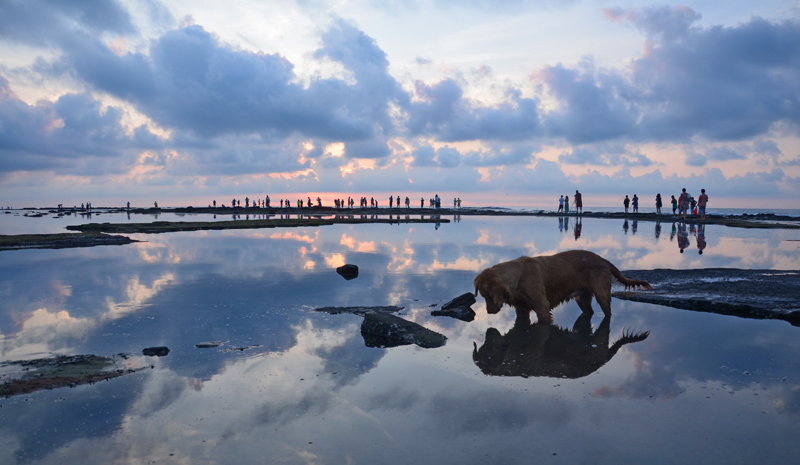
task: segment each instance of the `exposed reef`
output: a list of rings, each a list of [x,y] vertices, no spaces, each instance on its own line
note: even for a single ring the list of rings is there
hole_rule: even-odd
[[[800,326],[800,271],[752,270],[712,268],[708,269],[678,270],[665,269],[647,270],[627,270],[622,272],[627,278],[648,280],[654,289],[650,292],[613,292],[613,297],[624,300],[652,303],[682,309],[757,319],[776,319],[785,320],[795,326]]]
[[[123,245],[133,243],[139,241],[123,236],[106,234],[99,232],[83,232],[81,233],[37,234],[9,235],[0,235],[0,251],[7,250],[34,249],[55,249],[79,247],[91,247],[103,245]]]

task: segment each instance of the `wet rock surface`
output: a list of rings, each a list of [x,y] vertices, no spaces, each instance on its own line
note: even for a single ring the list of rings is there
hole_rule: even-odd
[[[388,314],[400,312],[405,307],[397,306],[357,306],[353,307],[324,307],[315,309],[315,311],[328,313],[331,314],[337,314],[348,313],[363,316],[371,313]]]
[[[139,242],[125,236],[112,235],[94,232],[87,233],[34,234],[16,235],[0,235],[0,251],[7,250],[36,249],[55,249],[81,247],[90,247],[104,245],[122,245]]]
[[[443,346],[446,342],[446,336],[428,329],[420,325],[389,314],[370,313],[365,315],[361,328],[362,335],[368,347],[393,347],[414,344],[424,348],[434,348]]]
[[[159,346],[157,347],[152,347],[143,349],[142,354],[146,356],[154,356],[161,357],[169,355],[170,349],[165,346]]]
[[[441,309],[444,310],[454,309],[460,307],[469,307],[473,304],[477,302],[474,294],[470,292],[461,295],[444,304]]]
[[[359,270],[357,266],[352,264],[347,264],[336,268],[336,272],[340,275],[347,280],[351,280],[357,278],[359,273]]]
[[[0,373],[2,373],[2,383],[0,383],[0,396],[13,396],[48,389],[67,387],[73,387],[83,384],[91,384],[140,371],[145,368],[134,369],[125,367],[121,363],[129,357],[123,353],[112,357],[106,357],[95,355],[85,355],[59,356],[32,360],[18,361],[11,361],[0,363]]]
[[[454,307],[456,308],[451,308],[432,311],[431,314],[433,316],[442,316],[454,318],[467,322],[471,322],[475,319],[476,315],[475,311],[468,307]]]
[[[618,291],[611,294],[618,299],[652,303],[682,309],[757,319],[779,319],[787,321],[796,326],[800,326],[800,271],[754,270],[712,268],[712,269],[678,270],[665,269],[647,270],[627,270],[622,273],[627,277],[633,279],[642,279],[651,283],[653,291],[630,293]]]
[[[203,349],[208,348],[215,348],[225,344],[226,343],[230,341],[226,341],[220,340],[218,341],[208,341],[195,344],[195,347]]]
[[[405,307],[397,306],[365,306],[363,307],[324,307],[315,309],[315,311],[336,314],[348,313],[364,317],[361,328],[361,332],[365,342],[366,346],[384,348],[413,344],[426,348],[432,348],[444,346],[446,340],[445,336],[430,330],[418,324],[391,314],[402,311]]]

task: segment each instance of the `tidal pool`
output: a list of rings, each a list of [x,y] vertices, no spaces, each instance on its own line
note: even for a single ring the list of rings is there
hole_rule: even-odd
[[[0,399],[0,463],[310,463],[314,464],[499,463],[794,463],[800,455],[800,329],[781,321],[747,320],[614,299],[610,322],[597,309],[588,326],[574,302],[555,309],[555,322],[563,331],[539,327],[515,328],[513,310],[487,316],[479,296],[474,322],[430,315],[451,298],[472,290],[472,279],[481,268],[524,255],[549,254],[574,248],[592,250],[624,269],[742,268],[796,270],[800,261],[800,232],[785,230],[745,230],[708,225],[703,231],[671,224],[593,219],[561,221],[554,218],[465,216],[440,225],[332,225],[314,228],[195,232],[131,236],[147,242],[81,249],[7,251],[0,253],[0,361],[40,358],[56,354],[133,354],[126,363],[146,370],[103,382]],[[427,350],[412,344],[389,348],[367,347],[360,332],[361,316],[314,312],[321,306],[404,306],[399,316],[447,336],[445,346]],[[359,266],[359,277],[348,282],[333,270],[346,262]],[[142,348],[169,346],[168,357],[145,357]],[[647,338],[614,345],[626,336],[647,331]],[[196,348],[209,340],[223,343],[215,348]]]

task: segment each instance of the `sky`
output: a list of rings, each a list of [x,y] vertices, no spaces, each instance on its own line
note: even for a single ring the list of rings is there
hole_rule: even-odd
[[[329,205],[333,198],[372,196],[387,204],[386,196],[462,198],[464,206],[555,206],[559,196],[582,191],[585,206],[618,206],[626,195],[637,194],[648,207],[657,193],[676,196],[683,187],[696,196],[706,188],[710,207],[800,208],[800,1],[697,1],[675,4],[634,1],[556,0],[491,2],[483,0],[300,0],[294,1],[0,0],[0,206],[22,207],[92,205],[176,206],[230,203],[230,199],[293,199],[319,196]]]

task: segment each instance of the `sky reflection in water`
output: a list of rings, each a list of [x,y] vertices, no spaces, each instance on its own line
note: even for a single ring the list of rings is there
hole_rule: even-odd
[[[788,463],[797,458],[800,411],[800,329],[781,321],[753,321],[615,300],[609,330],[611,343],[623,337],[623,328],[651,332],[646,340],[625,345],[595,371],[575,379],[540,376],[486,376],[473,360],[473,347],[484,347],[488,338],[520,332],[509,309],[490,317],[479,297],[475,322],[430,316],[433,307],[472,289],[472,277],[482,268],[523,255],[549,254],[574,248],[593,250],[623,269],[730,267],[735,268],[796,269],[800,258],[797,232],[706,227],[704,254],[698,254],[697,233],[687,228],[689,246],[681,254],[670,222],[663,222],[658,237],[655,223],[638,223],[592,219],[582,220],[577,239],[575,217],[564,223],[554,218],[464,217],[449,224],[331,226],[312,228],[196,232],[135,236],[148,242],[119,247],[3,252],[0,264],[0,360],[31,358],[57,353],[111,355],[163,344],[173,349],[166,358],[133,357],[131,365],[154,365],[154,369],[95,385],[42,392],[0,400],[0,463],[127,463],[131,462],[254,463],[533,463],[633,462]],[[402,316],[448,336],[445,347],[426,350],[413,345],[386,349],[367,348],[360,333],[361,316],[314,313],[319,306],[404,305]],[[569,330],[581,312],[572,302],[555,310],[555,323]],[[359,278],[347,282],[332,270],[346,262],[360,266]],[[200,350],[193,345],[210,340],[230,341],[218,348]],[[602,313],[591,318],[595,331],[601,329]],[[261,344],[244,352],[224,350]],[[535,345],[536,335],[521,341]]]

